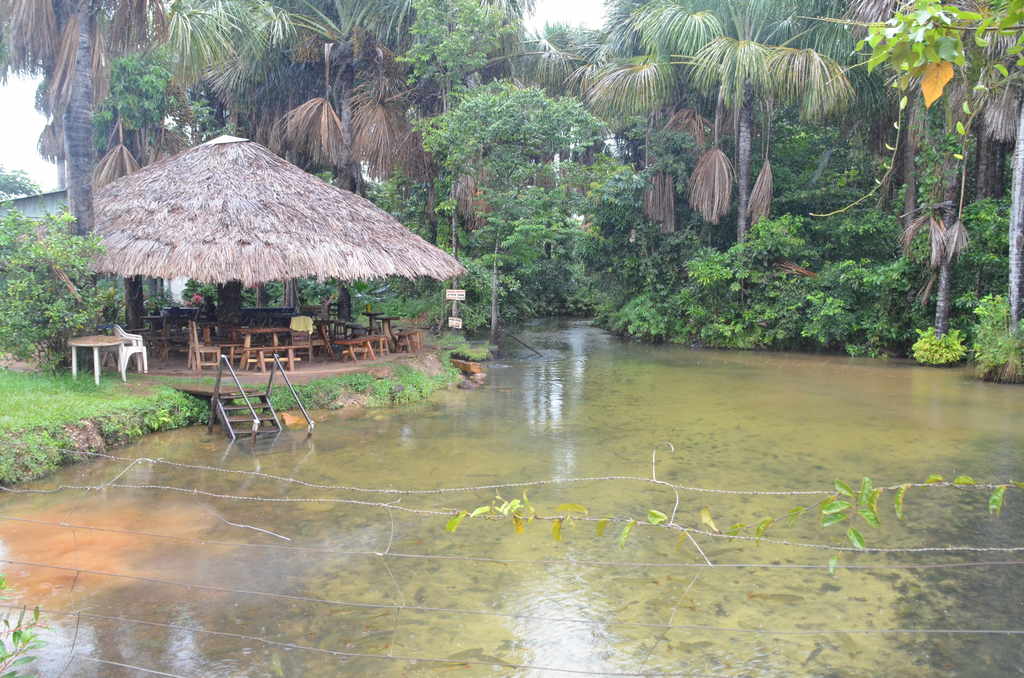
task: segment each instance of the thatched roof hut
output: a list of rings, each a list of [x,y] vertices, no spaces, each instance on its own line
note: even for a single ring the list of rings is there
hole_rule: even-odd
[[[161,278],[187,277],[201,282],[220,283],[240,281],[247,286],[298,277],[336,278],[345,281],[393,276],[447,279],[466,272],[456,259],[406,229],[395,218],[362,197],[333,186],[291,164],[253,141],[223,136],[146,167],[102,187],[95,194],[95,229],[107,249],[95,267],[100,272]]]

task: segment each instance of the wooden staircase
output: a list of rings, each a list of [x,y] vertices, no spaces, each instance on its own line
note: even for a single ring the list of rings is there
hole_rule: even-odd
[[[240,433],[249,434],[254,441],[257,435],[279,433],[284,429],[271,402],[271,397],[275,375],[279,371],[303,415],[307,423],[307,435],[311,435],[314,428],[314,424],[289,379],[277,354],[273,355],[274,360],[266,386],[263,391],[246,391],[240,381],[227,356],[220,356],[216,381],[210,400],[210,412],[207,429],[212,432],[215,421],[221,425],[234,442]],[[222,391],[221,386],[225,368],[233,383],[235,389]]]

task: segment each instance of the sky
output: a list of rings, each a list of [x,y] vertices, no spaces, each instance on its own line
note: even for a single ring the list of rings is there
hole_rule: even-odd
[[[47,120],[34,109],[34,102],[37,80],[11,76],[5,84],[0,85],[0,166],[7,170],[25,170],[44,192],[57,188],[57,173],[56,166],[41,159],[36,149],[37,140]],[[547,23],[581,24],[588,27],[597,28],[603,22],[605,14],[603,0],[537,0],[535,14],[528,23],[535,28]]]

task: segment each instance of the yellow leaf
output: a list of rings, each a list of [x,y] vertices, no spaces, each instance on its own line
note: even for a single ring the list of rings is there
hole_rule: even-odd
[[[705,507],[700,510],[700,517],[701,523],[705,525],[715,532],[719,532],[719,531],[713,520],[709,507]]]
[[[930,63],[925,66],[922,74],[921,83],[921,88],[924,98],[926,107],[930,107],[936,100],[942,96],[945,86],[951,81],[954,76],[954,72],[952,64],[946,61],[942,61],[937,63]]]

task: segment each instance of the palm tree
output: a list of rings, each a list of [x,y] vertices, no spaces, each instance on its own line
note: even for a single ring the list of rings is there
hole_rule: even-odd
[[[45,76],[49,97],[48,107],[54,118],[60,118],[63,131],[63,153],[65,157],[69,206],[76,219],[76,232],[87,233],[92,230],[92,180],[95,163],[92,116],[94,102],[105,95],[104,75],[106,60],[111,55],[139,48],[162,37],[165,26],[164,4],[159,0],[118,0],[112,3],[95,0],[0,0],[0,28],[9,53],[3,70]]]
[[[853,97],[852,87],[840,64],[822,49],[824,44],[839,54],[852,42],[830,24],[808,20],[804,16],[837,9],[826,2],[817,7],[793,0],[656,0],[635,9],[628,28],[635,34],[631,41],[620,28],[617,43],[625,45],[639,44],[645,51],[642,56],[616,60],[596,73],[589,83],[589,100],[612,109],[625,105],[653,109],[671,105],[681,92],[693,87],[716,102],[716,113],[731,111],[736,121],[737,240],[744,240],[752,217],[767,211],[763,194],[759,205],[751,206],[751,183],[756,107],[773,102],[795,106],[804,120],[820,120],[844,108]],[[691,203],[711,222],[715,224],[728,204],[731,182],[728,162],[717,143],[700,159],[691,182]],[[759,180],[762,190],[770,186],[770,163],[765,162]],[[770,111],[765,117],[765,129],[771,129]]]

